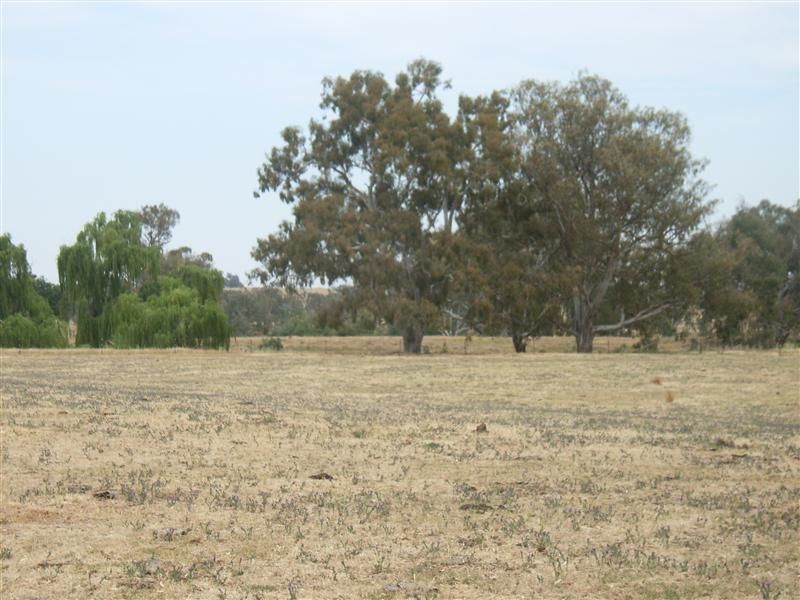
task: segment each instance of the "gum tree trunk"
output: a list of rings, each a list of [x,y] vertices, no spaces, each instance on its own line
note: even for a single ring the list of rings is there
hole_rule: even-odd
[[[577,352],[580,353],[592,353],[593,349],[593,344],[594,332],[590,323],[589,326],[581,328],[575,333]]]
[[[514,346],[515,352],[520,353],[526,352],[527,345],[528,341],[528,336],[519,334],[512,334],[512,341]]]
[[[576,348],[578,353],[591,353],[593,349],[593,340],[595,333],[593,323],[591,306],[587,300],[579,296],[573,297],[573,323],[574,333],[576,340]]]
[[[406,353],[420,353],[422,348],[423,330],[422,325],[410,325],[406,327],[403,333],[403,351]]]

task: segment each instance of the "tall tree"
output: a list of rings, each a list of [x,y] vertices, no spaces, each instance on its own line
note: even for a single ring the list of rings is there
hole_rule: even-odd
[[[162,250],[159,245],[146,245],[141,232],[140,214],[129,211],[117,211],[110,221],[102,212],[78,234],[75,244],[62,247],[58,258],[59,278],[66,302],[77,308],[77,343],[98,346],[109,344],[119,347],[156,347],[181,346],[213,348],[229,347],[230,328],[222,307],[223,274],[207,265],[184,261],[167,276],[159,276]]]
[[[490,241],[461,231],[454,246],[459,256],[452,262],[456,266],[453,276],[453,293],[446,309],[447,314],[470,325],[471,329],[485,335],[509,335],[516,352],[525,352],[530,339],[552,332],[560,312],[559,296],[555,283],[557,275],[548,271],[547,258],[540,247],[519,248],[500,238]]]
[[[162,249],[168,244],[172,237],[172,231],[180,220],[180,215],[178,211],[170,208],[162,203],[158,205],[145,205],[139,212],[141,224],[143,240],[147,246],[156,246]]]
[[[168,274],[175,272],[185,265],[194,265],[204,269],[213,269],[214,256],[207,252],[203,252],[199,254],[195,254],[191,248],[187,246],[180,246],[182,247],[170,250],[162,254],[161,263],[160,267],[162,272]]]
[[[137,291],[140,284],[147,279],[154,280],[158,275],[159,246],[147,247],[142,242],[140,215],[134,211],[116,211],[110,220],[102,212],[82,229],[72,246],[62,246],[58,258],[58,267],[60,283],[66,301],[76,307],[77,317],[76,344],[98,346],[105,344],[111,337],[111,322],[103,318],[106,307],[111,305],[122,293]]]
[[[690,131],[684,117],[670,111],[633,107],[611,83],[595,76],[583,75],[566,85],[526,81],[510,93],[511,117],[527,189],[517,200],[537,203],[546,216],[551,238],[557,241],[556,263],[563,269],[569,330],[574,334],[578,352],[591,352],[595,333],[618,330],[667,311],[677,300],[664,277],[673,255],[682,247],[711,207],[706,201],[707,187],[700,177],[705,162],[694,159],[689,152]],[[619,319],[610,323],[597,323],[600,307],[611,301]]]
[[[283,131],[284,147],[273,149],[258,172],[258,193],[277,192],[282,201],[293,206],[294,221],[282,223],[278,232],[258,241],[252,256],[263,265],[254,274],[264,283],[275,283],[289,287],[309,285],[319,278],[323,283],[344,282],[355,286],[349,300],[394,324],[402,333],[405,352],[420,352],[424,330],[440,320],[440,310],[447,297],[450,275],[443,257],[448,238],[453,232],[464,192],[457,166],[464,160],[465,145],[461,139],[461,129],[446,115],[436,94],[445,86],[439,64],[419,59],[397,76],[393,86],[379,73],[357,70],[350,77],[324,80],[321,107],[325,112],[321,121],[311,120],[307,136],[292,126]]]
[[[0,238],[0,347],[61,347],[67,344],[66,328],[57,320],[46,299],[37,292],[35,280],[31,273],[24,247],[13,243],[9,234],[2,234]]]
[[[464,129],[464,139],[471,144],[468,171],[469,193],[461,217],[453,261],[457,267],[454,271],[454,301],[460,301],[460,310],[472,327],[482,333],[505,333],[511,336],[516,352],[525,352],[528,339],[552,329],[554,318],[559,312],[558,266],[553,260],[555,245],[549,235],[543,215],[542,199],[532,194],[524,170],[506,95],[495,92],[490,97],[460,98],[459,122]]]
[[[745,300],[737,305],[738,310],[732,311],[730,306],[723,306],[712,312],[726,326],[722,333],[722,342],[764,346],[782,345],[800,330],[800,201],[792,208],[783,207],[764,200],[754,207],[741,206],[731,218],[721,226],[718,236],[733,254],[735,263],[731,270],[732,287],[740,291]]]

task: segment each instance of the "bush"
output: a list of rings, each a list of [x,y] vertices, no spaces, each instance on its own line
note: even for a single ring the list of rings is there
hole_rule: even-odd
[[[0,235],[0,347],[30,348],[35,347],[65,347],[67,343],[67,330],[65,325],[57,320],[49,303],[37,290],[37,280],[32,276],[24,247],[13,244],[9,234]],[[56,287],[41,280],[39,286],[52,296],[53,303],[58,304]]]
[[[29,348],[62,348],[67,346],[67,335],[65,326],[54,318],[36,322],[30,318],[17,313],[12,315],[0,322],[0,347]]]
[[[639,352],[658,352],[659,342],[659,337],[653,336],[646,334],[641,337],[640,340],[633,345],[633,349]]]
[[[217,303],[200,303],[197,291],[168,278],[162,278],[162,294],[150,296],[145,303],[139,296],[132,294],[121,294],[105,316],[101,317],[103,326],[109,329],[114,346],[119,348],[152,347],[162,348],[179,346],[197,348],[229,348],[230,330],[226,316]]]
[[[258,349],[264,350],[281,351],[284,347],[281,338],[277,337],[272,337],[263,339]]]

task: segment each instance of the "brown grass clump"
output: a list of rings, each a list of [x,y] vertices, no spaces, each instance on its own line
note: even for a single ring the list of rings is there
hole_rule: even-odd
[[[3,351],[0,355],[0,598],[466,598],[793,598],[800,561],[800,419],[797,408],[797,352],[707,352],[701,355],[604,353],[587,356],[550,352],[514,355],[509,340],[475,340],[469,353],[438,353],[435,339],[427,356],[402,356],[376,340],[307,340],[292,339],[283,351]],[[652,373],[668,373],[672,397],[681,395],[680,412],[652,402]],[[476,435],[476,424],[492,422],[490,433]]]

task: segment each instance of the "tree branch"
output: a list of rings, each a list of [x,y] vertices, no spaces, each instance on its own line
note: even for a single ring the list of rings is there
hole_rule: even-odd
[[[596,326],[592,329],[596,332],[614,331],[621,328],[657,315],[661,313],[672,305],[670,303],[666,303],[656,307],[650,307],[641,311],[632,317],[625,319],[623,314],[620,321],[616,324],[602,325]]]
[[[348,175],[346,171],[340,167],[334,165],[331,167],[334,172],[341,177],[343,182],[345,186],[362,199],[367,198],[367,194],[362,190],[358,188],[353,184]]]

